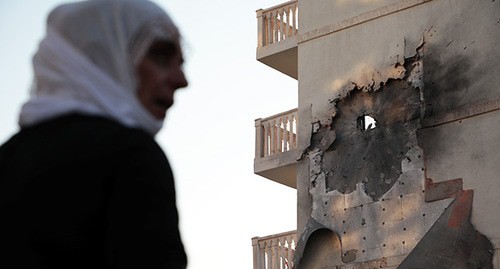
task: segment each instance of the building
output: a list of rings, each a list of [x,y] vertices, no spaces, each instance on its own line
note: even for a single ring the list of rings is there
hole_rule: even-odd
[[[298,109],[256,121],[256,144],[255,173],[274,181],[297,189],[297,231],[253,239],[255,269],[369,268],[500,268],[500,214],[496,211],[500,205],[500,0],[345,0],[309,1],[297,0],[257,11],[258,34],[257,60],[298,80]]]

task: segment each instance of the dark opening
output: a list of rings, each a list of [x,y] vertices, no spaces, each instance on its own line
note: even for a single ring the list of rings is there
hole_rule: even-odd
[[[363,115],[357,119],[358,128],[363,131],[367,131],[376,128],[376,120],[372,117],[368,115]]]

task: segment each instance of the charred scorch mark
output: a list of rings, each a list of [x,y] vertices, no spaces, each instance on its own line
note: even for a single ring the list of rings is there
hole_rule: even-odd
[[[401,173],[401,161],[404,157],[407,150],[410,134],[414,132],[418,126],[411,122],[420,117],[420,92],[409,84],[406,79],[390,79],[377,91],[355,88],[344,98],[333,102],[336,107],[336,113],[331,126],[322,126],[312,137],[310,146],[324,152],[322,160],[321,168],[326,174],[326,183],[327,191],[337,190],[342,193],[350,193],[355,189],[357,183],[365,182],[366,193],[376,201],[392,187]],[[413,65],[409,62],[405,66],[408,74]],[[372,126],[365,125],[368,119],[373,119]]]
[[[429,117],[458,107],[464,105],[460,103],[467,99],[468,93],[471,85],[470,79],[472,72],[472,64],[470,59],[464,55],[457,55],[448,61],[444,61],[439,58],[439,49],[432,46],[426,46],[426,51],[423,58],[423,62],[426,68],[424,68],[424,86],[425,90],[424,95],[426,102],[426,116]]]

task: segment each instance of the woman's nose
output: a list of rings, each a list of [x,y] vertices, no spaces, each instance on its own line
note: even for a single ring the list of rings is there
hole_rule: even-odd
[[[183,70],[182,67],[179,66],[176,70],[173,75],[173,81],[175,89],[177,89],[184,88],[188,86],[188,82],[185,75]]]

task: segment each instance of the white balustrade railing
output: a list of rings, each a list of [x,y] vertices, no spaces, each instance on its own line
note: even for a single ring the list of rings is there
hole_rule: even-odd
[[[253,254],[253,269],[293,269],[293,257],[297,241],[296,231],[291,231],[283,233],[264,237],[256,237],[252,238]]]
[[[298,9],[297,0],[293,0],[267,9],[261,9],[257,10],[258,28],[258,47],[262,47],[274,43],[281,41],[298,34]]]
[[[259,119],[255,120],[256,134],[256,158],[261,158],[275,155],[289,151],[297,148],[297,129],[298,120],[297,109],[293,109],[264,119]]]

